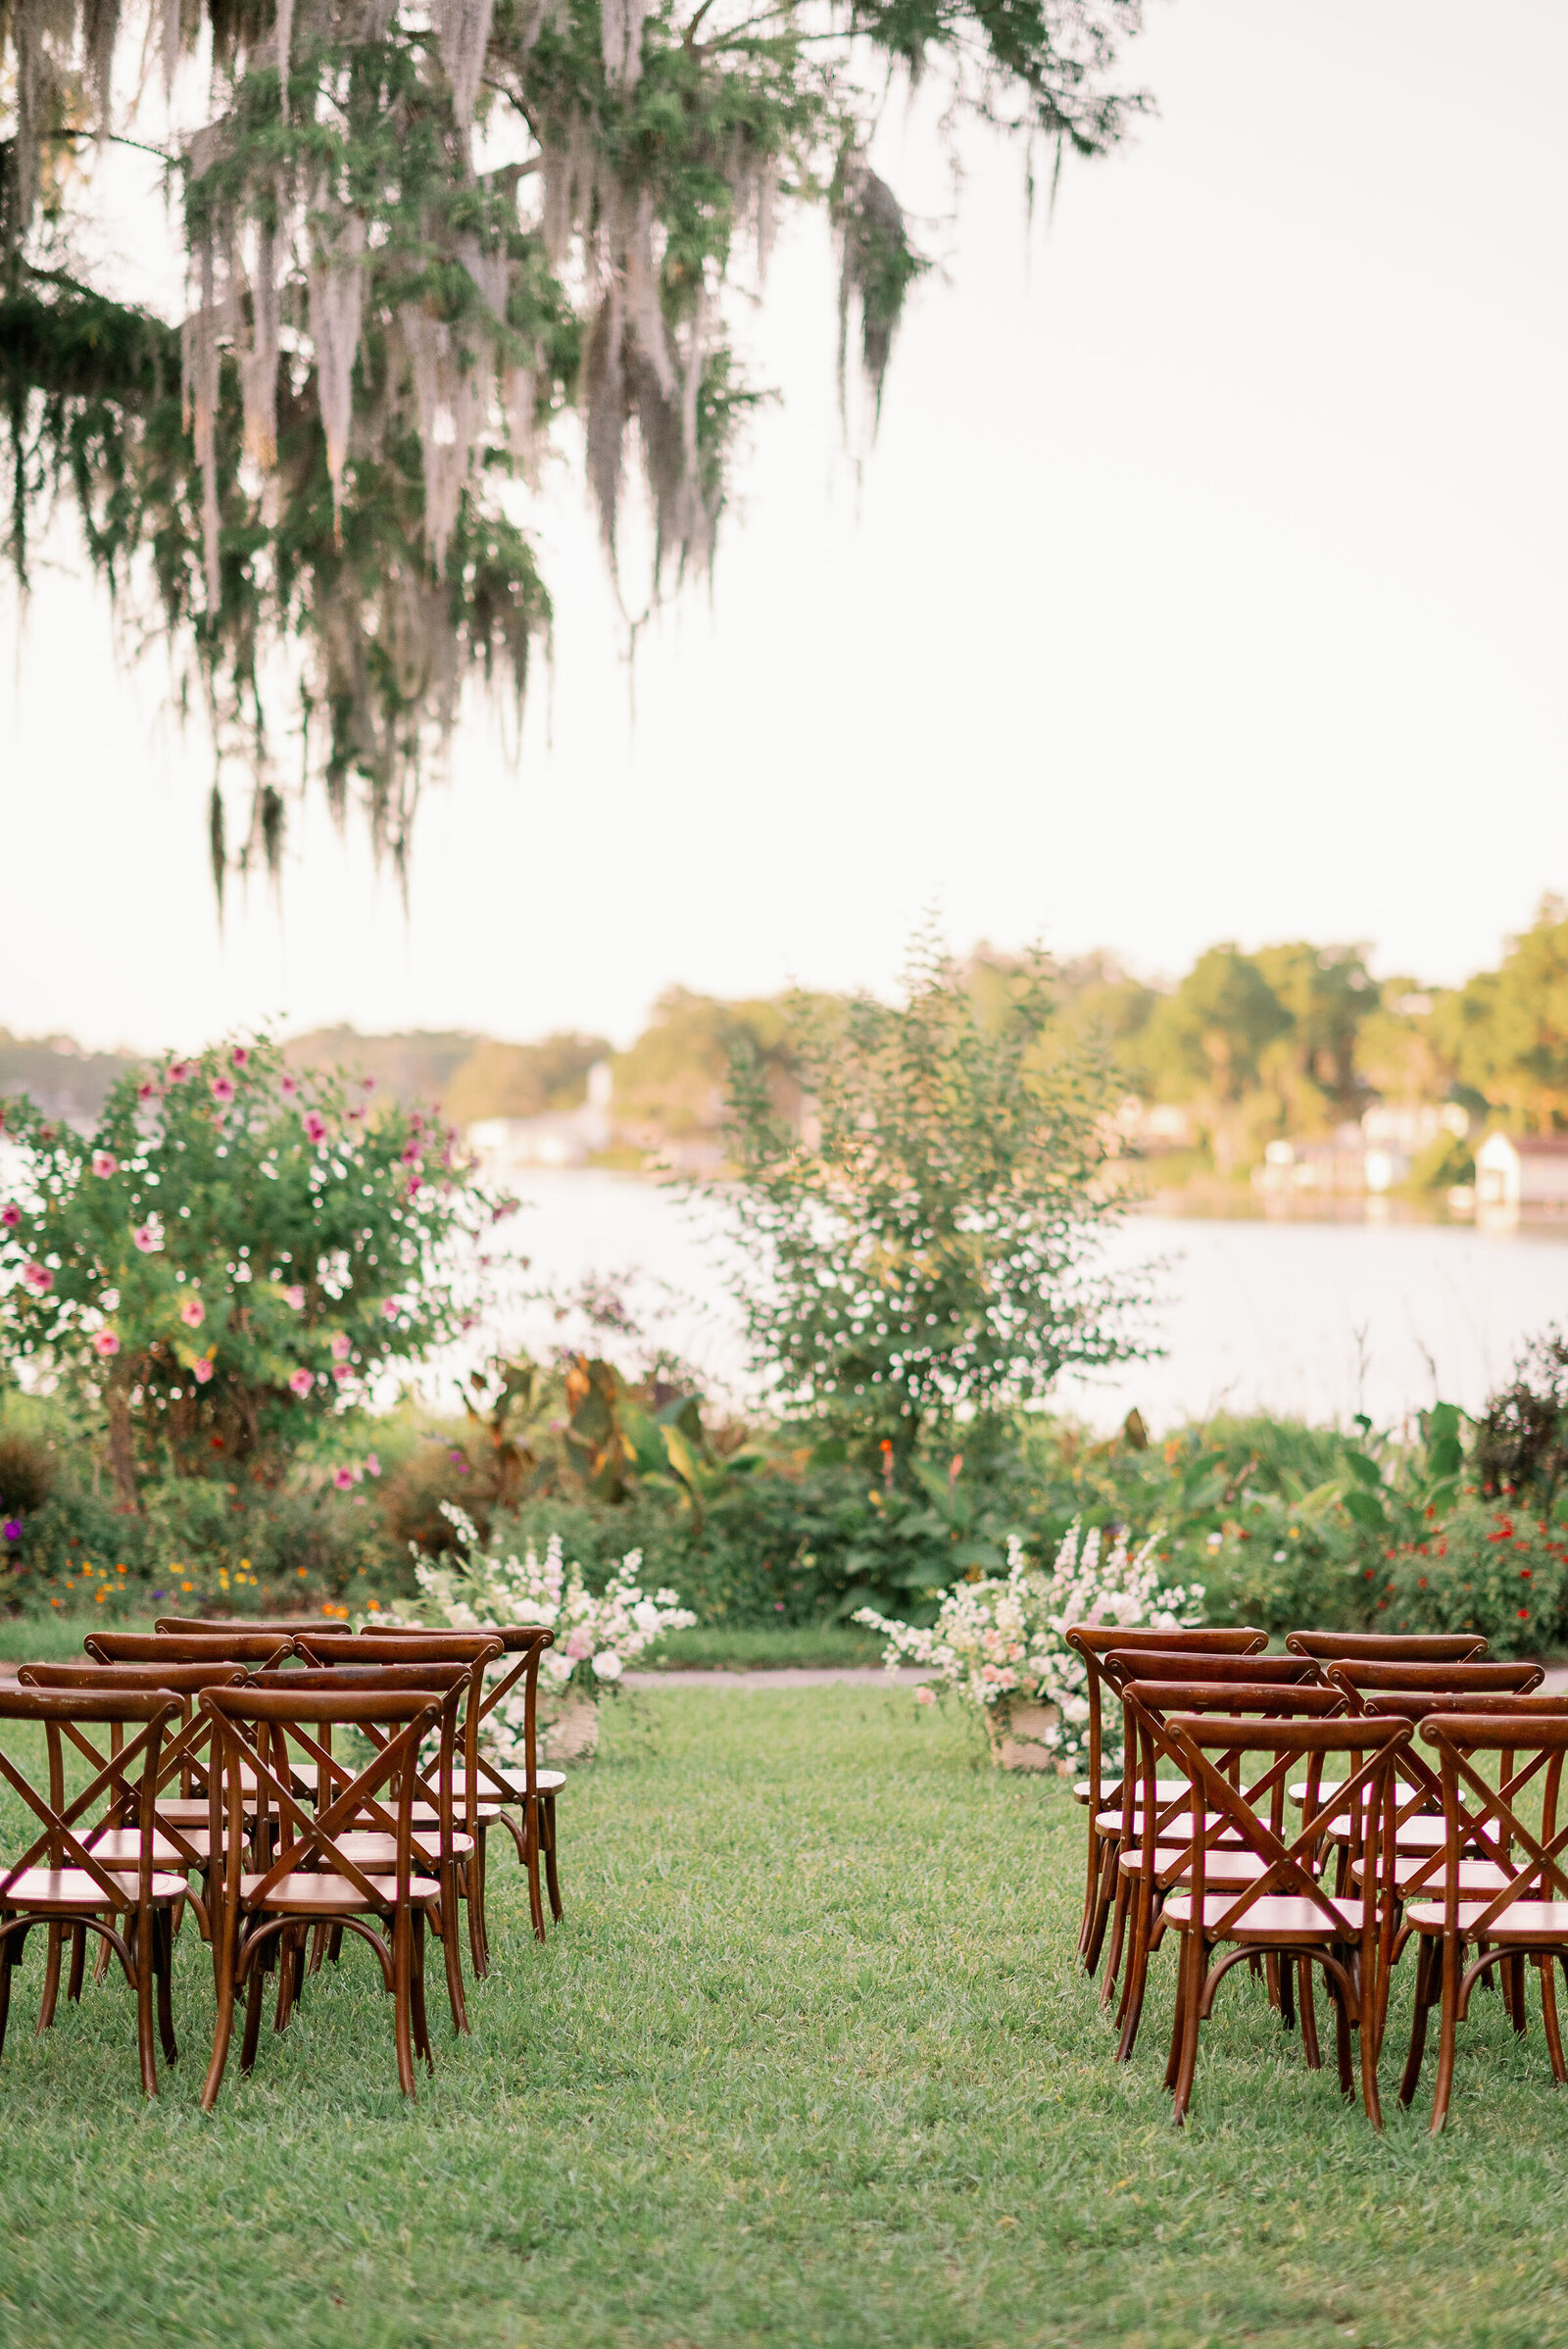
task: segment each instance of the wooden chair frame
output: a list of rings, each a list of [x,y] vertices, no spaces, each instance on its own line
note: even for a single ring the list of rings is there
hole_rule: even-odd
[[[1557,2084],[1568,2084],[1552,1972],[1557,1961],[1568,1969],[1568,1825],[1556,1826],[1564,1761],[1568,1754],[1568,1699],[1536,1697],[1520,1707],[1434,1712],[1421,1723],[1421,1739],[1438,1753],[1446,1831],[1442,1907],[1407,1899],[1400,1941],[1417,1934],[1420,1942],[1411,2045],[1399,2093],[1402,2104],[1412,2101],[1419,2080],[1431,2005],[1440,2004],[1440,2048],[1430,2130],[1436,2136],[1446,2125],[1452,2092],[1458,2026],[1467,2019],[1473,1986],[1499,1967],[1515,2030],[1523,2030],[1523,1965],[1528,1958],[1538,1966],[1548,2056]],[[1458,1864],[1480,1814],[1486,1816],[1508,1881],[1487,1898],[1464,1899]],[[1540,1834],[1518,1813],[1517,1797],[1540,1777],[1543,1782],[1543,1818]],[[1500,1784],[1494,1789],[1473,1766],[1472,1755],[1497,1754]],[[1516,1844],[1525,1856],[1516,1866],[1513,1856]],[[1473,1946],[1477,1954],[1465,1965],[1465,1950]]]
[[[1108,1838],[1097,1823],[1102,1813],[1120,1796],[1121,1781],[1107,1786],[1103,1778],[1103,1698],[1107,1684],[1102,1659],[1111,1652],[1140,1650],[1236,1656],[1261,1651],[1267,1644],[1267,1631],[1252,1627],[1183,1630],[1079,1624],[1067,1627],[1064,1639],[1086,1664],[1089,1744],[1087,1780],[1073,1790],[1088,1806],[1088,1841],[1086,1883],[1078,1949],[1086,1973],[1095,1976],[1114,1896],[1116,1838]]]
[[[1190,2105],[1200,2023],[1210,2015],[1219,1984],[1232,1969],[1256,1951],[1322,1966],[1336,2008],[1340,2082],[1346,2094],[1354,2090],[1349,2032],[1359,2031],[1362,2101],[1373,2128],[1383,2127],[1377,2080],[1378,2029],[1392,1922],[1393,1786],[1397,1758],[1412,1737],[1408,1724],[1382,1718],[1229,1721],[1223,1728],[1204,1715],[1171,1713],[1163,1730],[1190,1776],[1194,1820],[1188,1888],[1167,1895],[1160,1922],[1182,1933],[1177,2005],[1167,2076],[1179,2127]],[[1209,1806],[1224,1815],[1247,1848],[1267,1864],[1258,1879],[1235,1891],[1216,1894],[1220,1914],[1210,1917],[1205,1868],[1209,1837],[1202,1817]],[[1325,1891],[1310,1863],[1330,1822],[1344,1811],[1351,1815],[1364,1875],[1363,1894],[1353,1905]],[[1253,1805],[1266,1794],[1273,1810],[1291,1769],[1304,1759],[1308,1764],[1309,1815],[1291,1840],[1259,1819]],[[1274,1756],[1263,1777],[1240,1790],[1208,1757],[1237,1750]],[[1275,1924],[1255,1912],[1281,1889],[1323,1919],[1317,1932],[1305,1932],[1300,1918]],[[1318,1805],[1321,1759],[1327,1752],[1346,1754],[1351,1772]]]
[[[284,1974],[276,2029],[288,2021],[290,1977],[299,1978],[308,1927],[328,1917],[371,1945],[394,2002],[394,2034],[400,2085],[415,2096],[415,2054],[433,2066],[423,1996],[423,1926],[432,1908],[456,1915],[452,1842],[452,1766],[461,1687],[442,1696],[419,1690],[210,1689],[200,1701],[214,1716],[220,1763],[211,1776],[214,1839],[224,1811],[230,1824],[219,1919],[220,1962],[216,2040],[201,2106],[212,2111],[223,2080],[238,1992],[248,1992],[241,2070],[254,2066],[260,2024],[262,1980],[275,1945],[282,1942]],[[419,1749],[432,1731],[440,1735],[440,1814],[435,1876],[416,1879],[414,1861],[426,1850],[415,1836],[413,1815]],[[239,1863],[246,1770],[268,1812],[276,1811],[278,1837],[270,1864],[247,1884]],[[387,1823],[396,1838],[395,1877],[371,1878],[343,1852],[335,1838],[366,1815]],[[363,1770],[350,1777],[312,1730],[338,1725],[383,1727],[401,1722]],[[338,1789],[312,1816],[294,1795],[287,1749],[292,1740],[315,1762],[318,1785]],[[455,1929],[442,1935],[455,2027],[464,2029],[461,1974],[454,1980],[457,1946]],[[304,1896],[301,1881],[330,1875],[345,1890],[338,1903]],[[390,1818],[377,1798],[383,1785],[394,1788],[396,1815]]]
[[[0,1720],[43,1725],[49,1785],[45,1796],[0,1748],[0,1776],[41,1822],[42,1833],[0,1872],[0,2049],[4,2041],[13,1973],[33,1926],[47,1927],[45,1977],[37,2028],[40,2034],[54,2020],[65,1928],[95,1933],[119,1960],[137,2000],[137,2031],[142,2087],[150,2098],[158,2093],[153,2009],[167,2063],[177,2060],[171,1995],[173,1916],[187,1894],[183,1877],[155,1869],[156,1789],[166,1731],[179,1717],[179,1704],[154,1691],[55,1692],[0,1688]],[[139,1839],[136,1869],[110,1869],[92,1850],[93,1828],[78,1833],[78,1824],[107,1796],[111,1820],[134,1811]],[[68,1742],[85,1758],[93,1777],[69,1804],[65,1794],[65,1747]],[[106,1757],[85,1730],[108,1726],[121,1734]]]
[[[1286,1635],[1287,1651],[1324,1663],[1339,1661],[1396,1663],[1456,1663],[1484,1659],[1489,1644],[1485,1638],[1471,1634],[1382,1634],[1300,1630]]]

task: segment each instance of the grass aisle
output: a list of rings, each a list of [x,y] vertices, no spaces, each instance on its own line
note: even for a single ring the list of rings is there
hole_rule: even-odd
[[[963,1729],[876,1688],[749,1695],[664,1690],[612,1708],[605,1758],[567,1789],[563,1834],[567,1925],[543,1951],[530,1945],[514,1868],[493,1874],[498,1970],[472,1997],[475,2038],[461,2050],[437,2028],[437,2073],[412,2110],[397,2096],[387,2017],[365,1955],[319,1985],[247,2083],[232,2069],[214,2121],[197,2112],[212,1998],[193,1933],[182,1933],[178,2011],[186,2052],[156,2110],[140,2107],[126,1993],[101,1985],[42,2042],[32,2039],[39,1957],[28,1951],[0,2072],[0,2337],[6,2342],[499,2346],[522,2349],[976,2348],[1413,2345],[1528,2349],[1568,2339],[1568,2102],[1551,2088],[1539,2027],[1517,2051],[1494,1999],[1477,1999],[1447,2138],[1432,2147],[1421,2115],[1395,2115],[1381,2143],[1323,2075],[1308,2077],[1245,1975],[1233,1978],[1201,2053],[1192,2126],[1175,2136],[1159,2082],[1170,1988],[1163,1959],[1146,2045],[1125,2073],[1071,1957],[1083,1818],[1059,1786],[976,1770]],[[1405,2022],[1396,2008],[1384,2069],[1391,2106]]]

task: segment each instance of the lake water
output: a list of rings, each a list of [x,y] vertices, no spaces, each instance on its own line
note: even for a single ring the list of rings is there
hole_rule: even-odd
[[[1160,1301],[1146,1323],[1164,1355],[1102,1380],[1062,1382],[1059,1401],[1097,1426],[1113,1426],[1135,1402],[1153,1431],[1223,1406],[1343,1422],[1364,1408],[1379,1425],[1394,1424],[1440,1395],[1474,1410],[1506,1375],[1523,1342],[1552,1320],[1568,1322],[1568,1229],[1478,1230],[1467,1226],[1396,1222],[1215,1219],[1141,1212],[1112,1237],[1107,1257],[1122,1268],[1161,1259],[1154,1281]],[[637,1276],[629,1290],[643,1327],[699,1363],[714,1387],[745,1394],[744,1352],[723,1283],[721,1247],[677,1195],[632,1176],[537,1172],[526,1178],[527,1208],[500,1231],[505,1250],[485,1272],[483,1345],[544,1345],[575,1333],[524,1297],[525,1288]]]

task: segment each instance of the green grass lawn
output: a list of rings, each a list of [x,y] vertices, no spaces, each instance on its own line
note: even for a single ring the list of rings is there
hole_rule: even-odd
[[[854,1627],[826,1624],[801,1627],[701,1628],[668,1634],[645,1659],[648,1669],[724,1668],[741,1670],[801,1667],[878,1667],[886,1642],[879,1636]]]
[[[1095,1995],[1073,1967],[1083,1819],[1058,1782],[993,1775],[963,1725],[874,1686],[787,1692],[651,1691],[610,1708],[604,1754],[563,1797],[565,1927],[535,1948],[511,1865],[493,1876],[496,1973],[471,1994],[475,2035],[460,2048],[438,2028],[436,2075],[411,2108],[397,2094],[387,2013],[364,1951],[322,1982],[247,2083],[232,2066],[215,2118],[197,2112],[213,2002],[194,1932],[181,1934],[178,2011],[186,2052],[152,2110],[138,2096],[128,1993],[106,1983],[35,2041],[36,1944],[20,1976],[0,2077],[0,2337],[6,2344],[164,2343],[515,2349],[1017,2349],[1062,2345],[1532,2349],[1568,2340],[1568,2102],[1552,2089],[1539,2028],[1516,2048],[1494,1998],[1478,1998],[1444,2141],[1393,2105],[1406,2013],[1396,2006],[1384,2070],[1392,2125],[1380,2141],[1324,2074],[1308,2076],[1245,1972],[1230,1979],[1201,2052],[1192,2125],[1174,2134],[1160,2083],[1170,1967],[1161,1957],[1140,2055],[1118,2072]]]

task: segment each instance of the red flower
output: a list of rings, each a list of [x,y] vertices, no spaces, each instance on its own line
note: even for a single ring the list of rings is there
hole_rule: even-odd
[[[1531,1579],[1533,1574],[1533,1569],[1528,1567],[1519,1571],[1522,1579]]]
[[[1519,1619],[1523,1620],[1528,1618],[1529,1609],[1522,1607],[1517,1611]]]

